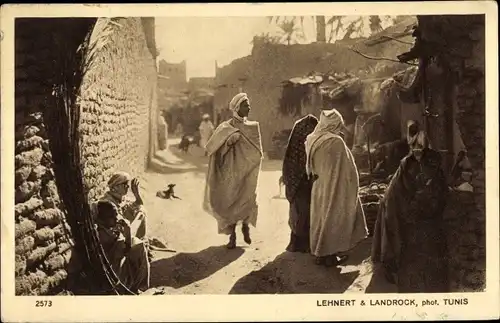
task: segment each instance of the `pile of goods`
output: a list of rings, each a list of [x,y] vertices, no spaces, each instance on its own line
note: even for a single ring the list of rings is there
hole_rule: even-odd
[[[382,199],[387,188],[387,183],[373,181],[368,185],[360,187],[360,197],[365,215],[369,232],[369,236],[373,236],[374,229],[376,221],[380,202]]]

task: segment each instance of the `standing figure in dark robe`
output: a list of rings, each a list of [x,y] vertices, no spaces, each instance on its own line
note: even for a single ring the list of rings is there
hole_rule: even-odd
[[[283,163],[282,173],[285,186],[286,197],[290,204],[289,213],[289,224],[291,231],[290,242],[286,249],[287,251],[308,253],[310,250],[309,236],[310,218],[310,206],[311,200],[312,182],[307,175],[305,167],[306,163],[306,158],[305,141],[308,135],[312,133],[318,123],[318,119],[312,115],[307,115],[296,122],[290,135]]]
[[[447,292],[446,239],[443,229],[443,216],[448,188],[444,174],[441,168],[441,157],[439,153],[429,148],[425,132],[420,130],[418,123],[411,123],[408,128],[408,141],[411,153],[402,160],[400,165],[393,177],[382,201],[380,207],[374,233],[371,258],[377,269],[383,270],[386,278],[391,282],[396,284],[400,293],[422,293]]]

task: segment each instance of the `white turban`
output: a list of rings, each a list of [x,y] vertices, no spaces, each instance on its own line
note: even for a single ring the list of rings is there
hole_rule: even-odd
[[[238,112],[238,111],[240,104],[246,100],[248,100],[248,97],[246,93],[239,93],[233,97],[229,104],[229,106],[230,110],[234,112]]]
[[[124,172],[117,172],[112,175],[107,184],[111,188],[121,184],[127,183],[131,178],[131,177],[128,173]]]

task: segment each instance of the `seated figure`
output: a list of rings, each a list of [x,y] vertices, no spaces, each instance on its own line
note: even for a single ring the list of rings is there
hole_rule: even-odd
[[[141,293],[149,288],[150,278],[150,264],[145,243],[140,239],[132,235],[132,227],[130,222],[125,219],[119,214],[118,209],[112,202],[106,201],[98,201],[96,207],[95,220],[99,239],[109,263],[124,285],[128,287],[132,292]]]
[[[153,257],[146,235],[147,233],[146,226],[146,210],[139,192],[139,182],[137,178],[132,179],[128,173],[119,171],[113,174],[108,181],[108,189],[98,201],[106,201],[115,205],[119,215],[131,223],[132,229],[132,235],[144,241],[144,242],[148,248],[148,255],[151,261]],[[97,211],[97,201],[92,203],[91,204],[91,212],[95,218]],[[130,188],[135,198],[134,202],[126,196]]]

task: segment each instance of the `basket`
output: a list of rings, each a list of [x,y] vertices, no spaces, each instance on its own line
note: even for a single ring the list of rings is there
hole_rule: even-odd
[[[365,215],[368,231],[369,236],[373,236],[375,226],[380,203],[387,187],[385,184],[373,183],[360,189],[360,198]]]

